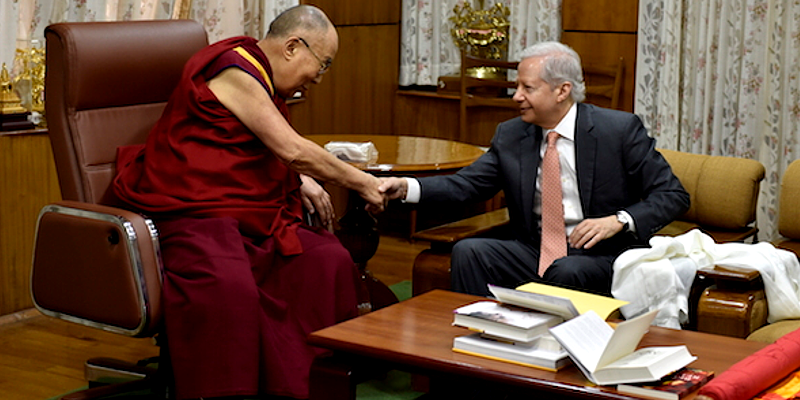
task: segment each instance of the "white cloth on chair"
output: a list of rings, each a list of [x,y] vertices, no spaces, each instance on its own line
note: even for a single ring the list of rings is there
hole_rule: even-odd
[[[612,295],[616,298],[631,302],[620,309],[624,317],[630,318],[654,309],[661,309],[653,325],[680,329],[680,323],[688,319],[688,297],[696,271],[703,268],[711,268],[715,265],[728,266],[757,270],[762,275],[769,309],[768,322],[791,318],[800,318],[800,264],[795,254],[789,251],[778,249],[766,242],[754,244],[734,243],[716,244],[711,237],[697,230],[676,237],[656,236],[650,240],[651,248],[631,249],[621,254],[614,263],[614,273],[612,285]]]

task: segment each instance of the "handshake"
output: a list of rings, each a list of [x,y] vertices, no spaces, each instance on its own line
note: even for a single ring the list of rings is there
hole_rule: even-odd
[[[373,214],[382,212],[387,207],[389,200],[401,199],[405,199],[408,192],[408,181],[404,178],[388,177],[390,178],[375,178],[377,181],[377,186],[372,186],[372,190],[368,190],[360,193],[361,197],[367,202],[366,210]]]

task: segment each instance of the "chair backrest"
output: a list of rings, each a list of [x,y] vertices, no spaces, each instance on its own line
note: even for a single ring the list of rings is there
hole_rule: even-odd
[[[755,221],[760,184],[765,176],[765,168],[760,162],[749,159],[733,157],[702,155],[664,149],[657,149],[670,165],[673,172],[690,195],[690,209],[675,222],[687,221],[709,230],[715,228],[722,234],[724,230],[736,232],[747,231],[749,235],[755,234],[756,229],[747,227]],[[714,236],[716,241],[724,236]],[[687,225],[687,229],[692,227]]]
[[[498,72],[499,77],[507,76],[508,70],[516,70],[518,63],[506,61],[479,58],[469,55],[462,51],[461,56],[459,111],[459,139],[463,141],[467,138],[468,120],[468,108],[477,106],[490,107],[499,107],[513,109],[517,109],[519,105],[506,94],[507,89],[512,89],[516,87],[516,82],[505,79],[478,78],[471,75],[471,70],[479,68],[491,68]]]
[[[789,166],[784,173],[782,179],[779,204],[779,218],[778,227],[780,234],[795,241],[800,240],[800,160],[795,160]]]
[[[197,51],[207,45],[207,36],[202,26],[193,20],[156,20],[144,21],[69,23],[51,25],[45,30],[46,50],[45,106],[50,138],[63,199],[94,203],[104,203],[115,169],[116,150],[119,146],[143,143],[149,131],[161,114],[168,98],[179,80],[184,64]]]
[[[615,65],[600,65],[588,64],[584,65],[584,81],[586,85],[586,97],[585,102],[608,108],[619,109],[621,100],[624,71],[624,61],[621,57]]]
[[[131,336],[149,336],[157,332],[160,324],[161,264],[157,231],[151,222],[139,214],[118,208],[104,206],[115,171],[116,148],[120,146],[143,143],[179,80],[185,63],[196,52],[208,44],[202,25],[190,20],[72,23],[51,25],[46,30],[46,113],[51,141],[64,201],[43,207],[37,224],[31,280],[31,294],[35,305],[43,314]]]

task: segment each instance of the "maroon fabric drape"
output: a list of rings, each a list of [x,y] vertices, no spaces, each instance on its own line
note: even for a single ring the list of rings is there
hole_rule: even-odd
[[[735,364],[729,369],[720,374],[710,382],[701,388],[698,394],[705,395],[718,400],[751,399],[759,393],[785,377],[800,367],[800,330],[796,330],[785,335],[773,343]]]

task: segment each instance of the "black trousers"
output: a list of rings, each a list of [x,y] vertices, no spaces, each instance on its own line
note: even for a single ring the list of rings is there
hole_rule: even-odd
[[[532,281],[550,283],[560,286],[589,291],[601,294],[610,294],[613,265],[616,255],[594,254],[589,250],[569,248],[567,256],[553,262],[542,277],[538,276],[539,245],[525,243],[515,240],[484,238],[470,238],[458,242],[453,248],[451,262],[451,289],[457,292],[486,296],[490,295],[487,284],[513,288]]]

